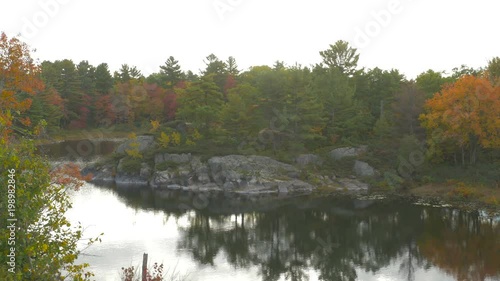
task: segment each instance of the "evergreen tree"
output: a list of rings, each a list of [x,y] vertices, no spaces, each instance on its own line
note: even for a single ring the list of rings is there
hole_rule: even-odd
[[[226,72],[231,75],[235,77],[238,76],[240,71],[238,70],[238,66],[234,57],[230,56],[227,61],[226,64],[227,68]]]
[[[220,60],[218,57],[213,54],[208,55],[205,62],[206,66],[205,70],[201,72],[203,76],[211,76],[211,78],[217,86],[219,91],[222,93],[223,92],[228,72],[227,71],[227,66],[225,62]]]
[[[112,77],[108,67],[107,63],[101,63],[96,67],[95,74],[95,87],[97,92],[101,95],[105,95],[109,93],[113,86],[113,77]]]
[[[319,98],[323,102],[324,106],[323,118],[327,119],[326,133],[334,142],[339,138],[348,136],[349,132],[346,127],[346,122],[350,119],[355,117],[356,113],[354,106],[355,104],[353,100],[355,90],[353,86],[350,85],[348,77],[340,72],[337,68],[331,68],[327,69],[317,66],[313,71],[313,73],[310,88],[311,93]]]
[[[42,78],[48,87],[53,87],[64,101],[64,105],[65,113],[62,122],[62,126],[65,127],[75,120],[81,120],[82,116],[82,110],[85,111],[86,101],[84,93],[81,90],[81,84],[80,77],[75,65],[71,60],[65,59],[66,60],[51,62],[46,62],[42,63]]]
[[[359,54],[357,54],[357,49],[349,46],[348,42],[342,40],[338,40],[334,45],[330,45],[330,49],[319,51],[324,63],[330,68],[334,68],[338,69],[341,73],[347,75],[348,77],[352,77],[358,73],[356,69],[359,58]]]
[[[181,68],[177,60],[172,56],[170,56],[167,60],[164,65],[160,66],[160,73],[159,77],[161,82],[160,84],[161,86],[169,89],[173,89],[178,83],[184,79],[184,76],[181,70]]]
[[[89,62],[85,60],[80,62],[77,66],[77,70],[80,82],[80,88],[82,92],[88,95],[94,96],[94,94],[96,87],[96,78],[95,74],[96,68],[88,63]]]

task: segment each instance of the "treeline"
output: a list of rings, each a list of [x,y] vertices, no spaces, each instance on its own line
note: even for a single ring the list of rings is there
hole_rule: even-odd
[[[434,159],[474,164],[480,149],[498,149],[500,145],[499,87],[497,82],[500,75],[500,58],[493,58],[482,70],[462,66],[454,69],[450,75],[432,69],[422,73],[414,80],[409,80],[397,70],[365,69],[358,67],[359,53],[343,41],[339,41],[320,53],[323,62],[307,68],[298,64],[290,66],[278,61],[272,66],[254,66],[246,71],[240,71],[233,56],[224,61],[212,54],[205,59],[205,68],[198,74],[182,71],[179,62],[172,56],[160,67],[160,71],[145,77],[136,67],[124,65],[112,75],[107,65],[103,63],[95,67],[84,61],[77,64],[70,60],[41,63],[41,76],[46,88],[35,96],[28,114],[32,122],[47,121],[49,130],[106,127],[122,124],[144,128],[153,120],[163,124],[176,120],[197,129],[205,138],[222,145],[247,146],[275,151],[284,150],[310,151],[321,147],[376,142],[392,145],[407,135],[423,140],[427,135]]]

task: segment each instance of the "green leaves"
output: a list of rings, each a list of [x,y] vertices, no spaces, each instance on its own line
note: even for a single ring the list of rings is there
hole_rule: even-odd
[[[214,82],[211,75],[202,77],[200,81],[188,85],[186,89],[182,90],[180,88],[177,100],[178,104],[178,116],[185,121],[193,124],[195,128],[201,129],[204,133],[208,133],[213,130],[213,126],[220,121],[220,113],[223,103],[223,96]]]
[[[324,51],[319,51],[324,63],[330,68],[334,68],[338,69],[341,73],[351,77],[357,73],[356,69],[359,58],[359,54],[356,53],[357,49],[349,46],[348,42],[342,40],[338,40],[334,45],[330,45],[330,48]]]
[[[16,145],[10,144],[6,146],[0,146],[0,182],[6,182],[8,177],[7,170],[16,167],[16,205],[15,218],[17,219],[15,253],[16,251],[16,275],[6,272],[7,254],[10,246],[0,242],[0,280],[54,280],[55,276],[65,275],[69,278],[77,280],[88,280],[93,275],[87,271],[88,265],[78,265],[74,263],[81,251],[77,249],[77,242],[82,239],[82,226],[72,227],[64,215],[71,205],[65,185],[54,184],[49,173],[50,168],[49,164],[33,153],[35,150],[32,142],[24,141]],[[5,242],[10,232],[3,226],[0,230],[0,239]],[[1,184],[0,189],[0,194],[7,194],[7,185]],[[0,220],[6,221],[8,212],[0,212]],[[100,236],[92,241],[92,243],[100,241]]]

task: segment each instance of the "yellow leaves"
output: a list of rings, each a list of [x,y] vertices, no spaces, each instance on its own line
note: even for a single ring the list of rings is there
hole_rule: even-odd
[[[163,132],[162,131],[159,139],[160,140],[158,140],[160,144],[163,148],[167,148],[169,145],[170,141],[170,137],[166,134]]]
[[[174,132],[173,134],[172,132],[172,137],[171,142],[174,146],[178,146],[181,142],[181,137],[180,133],[176,132]]]
[[[158,137],[158,142],[161,147],[166,148],[170,146],[179,146],[183,144],[190,146],[196,145],[196,141],[201,140],[202,136],[196,128],[192,133],[187,136],[183,137],[180,132],[174,131],[169,134],[165,133],[166,132],[161,132],[159,139]]]
[[[202,138],[202,136],[199,132],[198,129],[194,129],[194,131],[191,137],[194,141],[196,141]]]
[[[181,143],[181,134],[177,132],[174,132],[169,135],[168,136],[165,132],[161,132],[160,137],[158,140],[159,144],[164,148],[166,148],[170,145],[175,146],[179,146]]]
[[[150,132],[154,132],[157,131],[158,127],[159,129],[160,123],[158,120],[151,120],[150,122],[152,129],[151,127]]]
[[[131,141],[129,144],[130,149],[125,149],[125,151],[127,154],[129,156],[133,158],[142,158],[142,156],[139,151],[140,144],[139,143],[137,140],[137,137],[135,133],[134,132],[130,134],[129,133],[128,137]]]
[[[324,127],[322,126],[315,126],[311,128],[310,129],[310,133],[320,135],[324,134],[323,133]]]
[[[63,260],[63,262],[67,263],[71,263],[76,259],[76,255],[72,254],[67,254],[69,255],[65,255],[62,260]]]
[[[133,158],[142,158],[142,156],[138,150],[139,149],[127,149],[125,150],[127,154],[127,155]]]

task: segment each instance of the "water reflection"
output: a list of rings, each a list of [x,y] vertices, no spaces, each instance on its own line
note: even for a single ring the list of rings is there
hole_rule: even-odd
[[[167,216],[186,219],[188,223],[178,226],[177,252],[189,253],[191,259],[201,265],[217,267],[216,257],[224,256],[226,262],[236,269],[253,268],[257,270],[261,280],[357,280],[361,274],[375,276],[385,269],[397,266],[397,280],[431,280],[431,272],[439,271],[441,275],[435,280],[442,280],[448,275],[457,280],[500,280],[500,225],[492,220],[482,220],[478,212],[465,212],[452,209],[415,206],[402,202],[355,200],[343,198],[314,198],[310,197],[286,198],[231,196],[221,194],[201,195],[185,192],[152,192],[146,189],[140,190],[133,188],[117,190],[119,197],[129,206],[140,209],[163,210]]]
[[[428,218],[425,222],[425,226],[428,230],[421,238],[418,244],[424,256],[431,262],[459,280],[484,280],[489,277],[498,276],[500,268],[500,233],[498,224],[491,220],[481,220],[477,213],[468,213],[449,210],[443,210],[438,214],[430,214]]]

